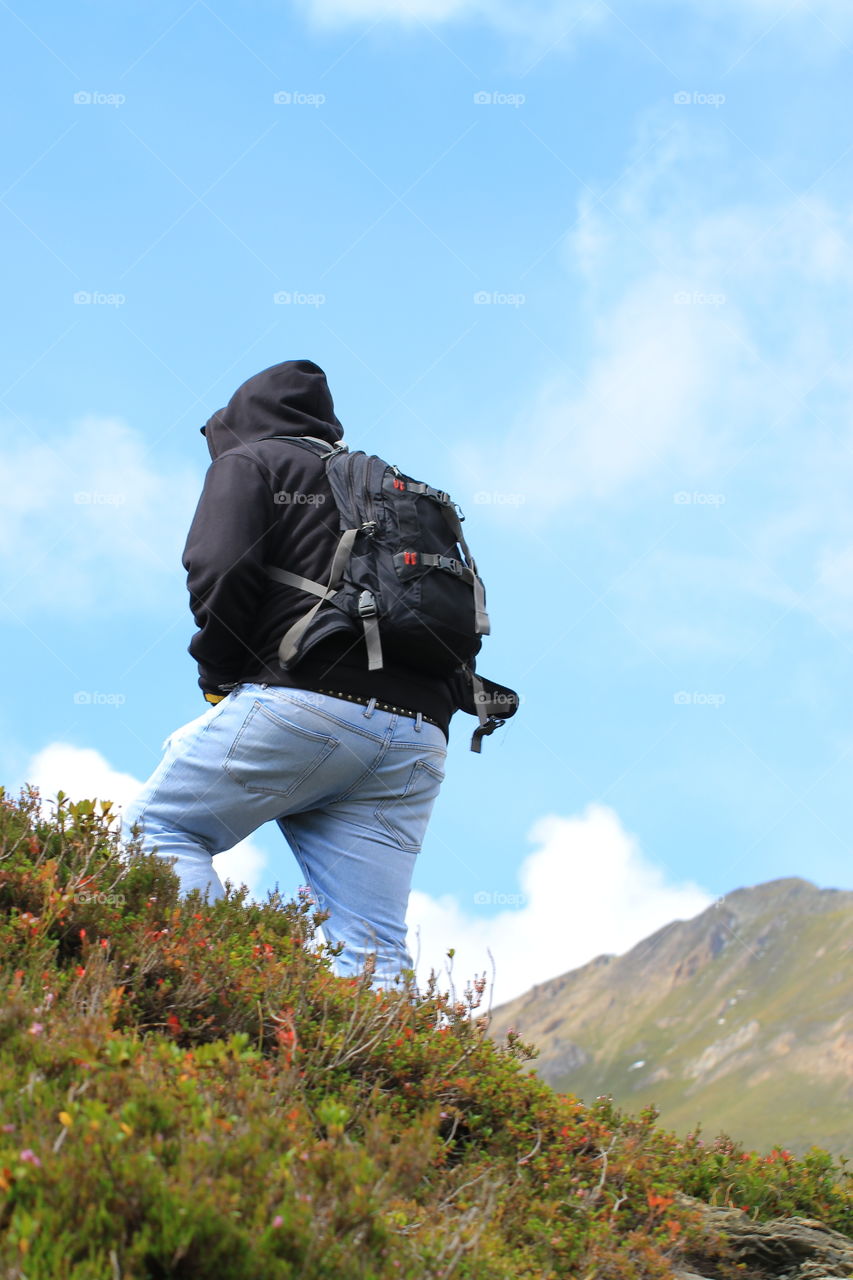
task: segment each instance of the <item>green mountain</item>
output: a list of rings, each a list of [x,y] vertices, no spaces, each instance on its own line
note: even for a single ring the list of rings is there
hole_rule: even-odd
[[[683,1133],[700,1127],[707,1138],[724,1131],[757,1148],[778,1141],[796,1152],[816,1143],[842,1155],[853,1152],[853,892],[817,888],[805,880],[790,878],[732,892],[692,920],[672,922],[621,956],[602,955],[584,966],[540,985],[494,1012],[490,1033],[500,1040],[510,1027],[541,1050],[534,1069],[549,1085],[588,1100],[607,1093],[632,1112],[651,1104],[660,1110],[661,1122]]]

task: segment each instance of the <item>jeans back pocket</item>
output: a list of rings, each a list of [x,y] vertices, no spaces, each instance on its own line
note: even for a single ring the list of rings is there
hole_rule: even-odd
[[[444,772],[435,764],[420,758],[414,763],[403,791],[379,802],[374,811],[376,819],[381,823],[402,849],[419,853],[434,804],[444,777]]]
[[[314,731],[285,718],[256,700],[238,732],[226,756],[223,767],[232,779],[248,791],[277,795],[290,799],[299,790],[340,744],[337,738],[326,733]]]

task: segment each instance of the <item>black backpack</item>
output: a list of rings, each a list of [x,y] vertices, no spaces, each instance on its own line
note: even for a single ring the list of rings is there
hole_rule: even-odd
[[[316,595],[318,601],[283,635],[277,655],[285,670],[299,662],[313,646],[335,632],[364,633],[370,671],[381,668],[387,659],[452,681],[458,708],[477,715],[480,723],[472,738],[471,749],[479,753],[482,740],[518,710],[519,698],[512,690],[476,675],[475,660],[489,627],[484,588],[461,528],[462,513],[448,494],[409,477],[376,456],[308,436],[284,438],[315,453],[325,460],[326,473],[339,514],[341,534],[324,584],[268,564],[263,567],[271,579]]]

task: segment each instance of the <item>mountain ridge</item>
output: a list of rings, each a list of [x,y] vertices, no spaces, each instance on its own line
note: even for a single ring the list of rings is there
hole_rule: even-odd
[[[670,922],[620,956],[601,954],[582,966],[541,984],[493,1011],[490,1032],[500,1038],[510,1027],[541,1050],[533,1069],[551,1086],[586,1098],[611,1092],[619,1105],[659,1107],[662,1122],[679,1129],[734,1130],[756,1145],[775,1140],[799,1151],[819,1142],[843,1154],[852,1150],[842,1115],[853,1099],[853,944],[853,891],[818,888],[804,878],[789,877],[733,890],[691,920]]]

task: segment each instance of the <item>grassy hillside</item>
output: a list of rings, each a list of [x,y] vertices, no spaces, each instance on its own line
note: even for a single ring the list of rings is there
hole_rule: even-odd
[[[541,1049],[536,1069],[555,1088],[570,1089],[584,1099],[605,1091],[630,1108],[656,1105],[665,1123],[687,1133],[699,1122],[712,1133],[722,1128],[759,1147],[778,1140],[798,1152],[817,1142],[841,1154],[853,1154],[850,1117],[853,1100],[853,893],[818,889],[804,880],[786,879],[733,893],[693,920],[669,925],[621,957],[605,957],[539,987],[495,1012],[495,1035],[511,1026]]]
[[[656,1126],[654,1111],[625,1117],[604,1097],[587,1107],[523,1071],[527,1050],[515,1035],[498,1044],[487,1036],[478,993],[417,992],[407,979],[396,992],[377,994],[362,980],[338,980],[314,931],[318,921],[308,900],[248,904],[236,893],[207,908],[195,896],[178,902],[176,878],[160,860],[120,846],[107,821],[110,806],[61,799],[52,822],[41,821],[34,792],[14,802],[0,793],[0,1106],[0,1278],[12,1280],[373,1280],[468,1277],[480,1280],[656,1280],[699,1261],[715,1276],[740,1274],[696,1204],[738,1205],[758,1221],[798,1212],[849,1232],[853,1205],[840,1168],[818,1149],[801,1161],[778,1149],[762,1157],[727,1140],[680,1139]]]

